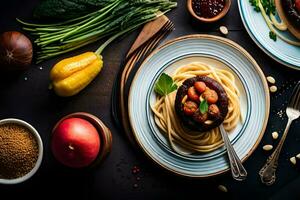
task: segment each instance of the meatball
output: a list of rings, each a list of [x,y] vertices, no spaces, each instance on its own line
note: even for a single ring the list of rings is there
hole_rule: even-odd
[[[175,110],[177,115],[181,121],[184,126],[192,130],[201,132],[205,132],[219,126],[224,120],[228,112],[228,98],[226,93],[222,85],[213,79],[206,76],[198,76],[185,80],[182,85],[178,88],[175,101]],[[189,97],[193,94],[203,97],[207,101],[208,105],[208,111],[205,113],[201,113],[199,109],[200,104],[200,100],[194,101]],[[182,99],[187,95],[188,95],[189,100],[186,102],[191,101],[194,103],[183,104]],[[199,89],[200,84],[196,82],[203,82],[205,85],[205,91],[202,87],[200,91]],[[205,123],[206,119],[212,121],[212,123]],[[194,112],[196,103],[197,108]],[[190,96],[188,94],[190,88]],[[193,107],[192,111],[189,110]],[[191,114],[193,110],[194,114]]]
[[[186,101],[184,104],[184,112],[187,116],[191,116],[195,113],[198,108],[197,104],[195,102],[191,101]]]
[[[217,105],[216,104],[212,104],[210,105],[209,105],[208,109],[208,113],[211,117],[215,118],[219,117],[220,113],[220,111]]]
[[[207,120],[208,116],[207,113],[202,114],[198,108],[194,114],[193,113],[193,118],[196,122],[203,123]]]
[[[203,98],[206,99],[209,104],[215,104],[218,100],[218,95],[216,91],[214,90],[208,89],[207,88],[203,94]]]

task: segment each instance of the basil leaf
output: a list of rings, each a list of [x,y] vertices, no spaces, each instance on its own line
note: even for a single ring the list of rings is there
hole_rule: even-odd
[[[205,114],[208,110],[208,104],[206,100],[205,100],[201,101],[201,102],[199,106],[199,109],[202,114]]]
[[[275,33],[272,31],[269,32],[269,36],[272,40],[276,41],[277,40],[277,36],[276,33]]]
[[[156,83],[154,89],[154,91],[158,94],[162,96],[164,96],[176,90],[177,89],[177,85],[174,83],[172,78],[168,75],[164,73],[160,76],[160,77],[158,81]]]

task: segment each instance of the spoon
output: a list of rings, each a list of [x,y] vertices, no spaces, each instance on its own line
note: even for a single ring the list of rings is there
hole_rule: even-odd
[[[247,172],[243,166],[241,161],[237,155],[230,141],[227,133],[222,124],[221,124],[219,128],[225,145],[227,150],[229,161],[231,169],[232,177],[236,180],[241,181],[245,180],[247,176]]]

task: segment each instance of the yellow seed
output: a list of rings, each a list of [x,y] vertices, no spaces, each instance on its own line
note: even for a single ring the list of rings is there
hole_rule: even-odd
[[[296,158],[295,157],[291,157],[290,160],[291,163],[295,165],[296,165]]]
[[[272,136],[274,140],[275,138],[275,141],[278,137],[278,132],[274,131],[276,132],[272,132]]]
[[[300,153],[296,155],[296,158],[300,159]]]
[[[228,189],[223,185],[219,185],[218,188],[220,191],[224,192],[228,192]]]
[[[277,91],[277,87],[274,85],[269,88],[270,90],[270,92],[275,93]]]
[[[269,76],[266,78],[269,83],[274,84],[275,84],[276,81],[275,80],[272,76]]]
[[[273,149],[273,146],[271,145],[264,145],[263,148],[265,151],[269,151]]]

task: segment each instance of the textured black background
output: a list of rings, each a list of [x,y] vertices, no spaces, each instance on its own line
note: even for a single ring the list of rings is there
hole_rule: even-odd
[[[254,57],[266,75],[271,75],[276,78],[276,84],[279,89],[277,93],[271,95],[271,112],[268,126],[262,141],[257,149],[245,163],[249,176],[245,182],[237,182],[232,180],[230,173],[210,179],[196,180],[179,177],[160,168],[147,159],[141,151],[133,148],[124,136],[122,130],[118,130],[113,122],[110,110],[112,85],[119,69],[119,65],[139,31],[112,43],[103,53],[105,65],[100,75],[82,92],[78,95],[70,98],[58,98],[48,89],[50,69],[58,60],[90,50],[94,50],[102,43],[99,42],[79,50],[48,61],[38,65],[32,65],[30,69],[20,74],[9,77],[1,72],[0,83],[0,119],[13,117],[25,120],[33,125],[39,132],[43,140],[45,152],[41,168],[33,178],[22,184],[11,186],[0,185],[0,199],[14,199],[18,197],[29,199],[120,199],[158,199],[162,198],[175,199],[187,198],[192,194],[197,199],[220,197],[234,199],[262,199],[275,198],[300,199],[300,192],[298,188],[300,184],[299,175],[300,166],[292,166],[288,160],[292,156],[300,152],[300,130],[299,120],[293,124],[280,157],[277,182],[269,188],[260,183],[258,172],[269,154],[262,150],[262,146],[266,144],[277,144],[272,140],[271,132],[276,131],[282,132],[286,122],[286,118],[280,119],[276,113],[285,107],[291,89],[300,78],[300,73],[275,62],[260,50],[251,39],[243,27],[235,0],[227,16],[217,23],[210,25],[199,24],[191,19],[186,9],[185,0],[178,0],[178,8],[167,15],[175,23],[176,29],[167,39],[189,34],[204,33],[220,35],[217,28],[221,25],[226,25],[230,31],[228,37],[242,46]],[[113,146],[112,151],[105,161],[98,167],[92,170],[73,170],[62,166],[53,159],[49,146],[51,129],[60,118],[70,113],[84,110],[99,117],[111,130],[113,134]],[[0,2],[0,31],[20,30],[20,26],[15,22],[15,17],[30,20],[33,7],[39,2],[35,0],[11,0]],[[229,193],[222,193],[216,188],[220,183],[228,187]],[[138,174],[132,174],[132,166],[138,166],[142,171]]]

